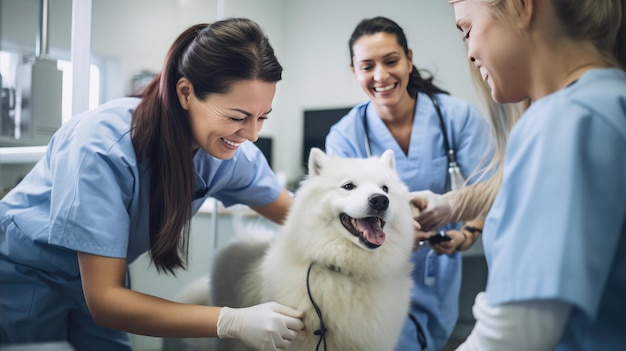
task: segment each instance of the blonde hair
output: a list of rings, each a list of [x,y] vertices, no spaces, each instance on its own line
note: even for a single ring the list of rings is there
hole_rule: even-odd
[[[483,80],[475,66],[469,65],[471,77],[475,88],[486,109],[486,114],[492,133],[495,149],[493,157],[485,162],[485,166],[467,179],[477,181],[456,191],[454,202],[458,213],[463,213],[463,219],[468,220],[485,217],[499,189],[502,177],[502,169],[501,165],[504,159],[506,144],[510,131],[530,104],[530,99],[518,103],[500,104],[493,101],[488,84]],[[485,179],[490,174],[489,178]]]
[[[564,31],[568,36],[574,39],[591,41],[608,65],[626,69],[626,0],[549,0]],[[505,0],[482,0],[490,7],[495,18],[511,20],[518,20],[524,8],[521,1]],[[448,0],[449,4],[464,1],[465,0]]]
[[[626,70],[626,0],[550,0],[565,34],[574,39],[591,41],[602,57],[609,66],[620,67]],[[470,65],[470,72],[476,89],[487,109],[487,114],[492,130],[495,142],[495,153],[482,175],[493,174],[490,178],[462,188],[450,194],[454,202],[453,220],[468,220],[486,216],[494,200],[502,180],[502,167],[508,136],[512,128],[530,104],[530,99],[512,104],[497,104],[491,98],[489,88],[473,65]],[[522,2],[510,0],[482,0],[491,8],[492,14],[495,18],[512,21],[518,20],[523,10]],[[464,0],[449,0],[450,4]]]
[[[611,66],[620,66],[626,70],[626,29],[624,19],[626,8],[626,0],[563,0],[557,1],[551,0],[558,18],[570,37],[575,39],[590,40],[605,60]]]

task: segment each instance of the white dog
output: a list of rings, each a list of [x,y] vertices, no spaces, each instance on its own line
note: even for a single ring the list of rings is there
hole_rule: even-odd
[[[305,312],[305,331],[291,343],[289,350],[376,351],[390,351],[394,348],[408,313],[412,282],[410,277],[411,267],[409,258],[412,251],[413,231],[408,190],[396,173],[393,152],[389,150],[379,158],[361,159],[329,157],[318,149],[312,149],[308,163],[309,173],[296,194],[292,208],[276,240],[271,242],[255,240],[236,241],[219,252],[216,258],[212,275],[212,302],[216,305],[243,307],[270,301],[275,301]],[[246,349],[238,340],[218,341],[220,350]]]

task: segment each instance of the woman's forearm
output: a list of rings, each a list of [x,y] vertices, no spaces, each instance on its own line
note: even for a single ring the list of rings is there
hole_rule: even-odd
[[[108,257],[78,252],[78,257],[82,283],[85,299],[91,315],[96,323],[105,327],[137,334],[166,337],[212,337],[217,336],[217,319],[221,309],[217,307],[213,307],[178,303],[131,290],[125,287],[125,280],[127,264],[126,259]]]
[[[179,303],[148,295],[125,288],[117,288],[89,303],[90,311],[96,323],[108,328],[125,331],[130,333],[151,336],[180,338],[185,337],[217,337],[217,318],[221,308],[217,307],[186,304]]]
[[[442,196],[450,203],[451,211],[450,221],[455,222],[470,221],[478,218],[482,218],[486,216],[496,196],[500,183],[500,177],[495,176],[482,182],[473,184],[447,193]]]

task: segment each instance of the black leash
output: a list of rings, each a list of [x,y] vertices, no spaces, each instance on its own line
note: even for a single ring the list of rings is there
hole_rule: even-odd
[[[320,328],[314,331],[314,335],[321,336],[316,347],[316,350],[319,350],[320,345],[323,343],[325,351],[327,350],[326,339],[326,332],[327,330],[325,326],[321,310],[317,304],[314,300],[312,296],[309,283],[310,273],[313,265],[316,261],[312,261],[308,269],[307,274],[306,280],[307,292],[310,300],[317,314],[320,321]]]

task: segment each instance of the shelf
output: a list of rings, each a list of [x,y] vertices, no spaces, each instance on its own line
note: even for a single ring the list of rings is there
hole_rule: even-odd
[[[32,164],[37,162],[45,155],[46,146],[28,146],[26,147],[0,147],[0,164]]]

